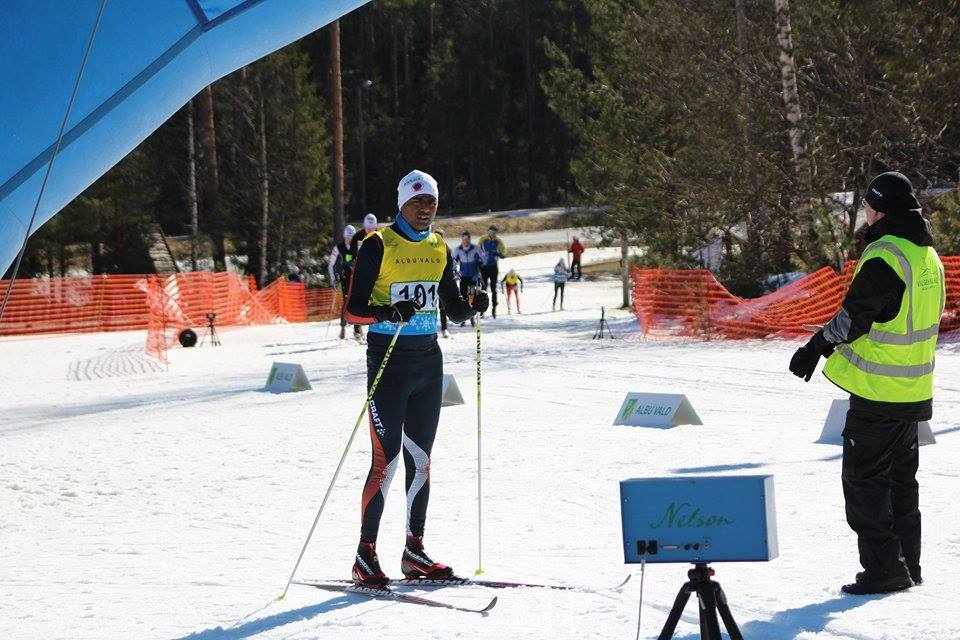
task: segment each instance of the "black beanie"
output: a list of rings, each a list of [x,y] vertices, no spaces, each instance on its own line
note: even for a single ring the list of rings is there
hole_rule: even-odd
[[[898,217],[906,217],[911,210],[919,213],[921,207],[914,193],[913,187],[909,179],[900,172],[885,172],[877,176],[871,181],[866,194],[865,200],[872,208],[889,216]]]

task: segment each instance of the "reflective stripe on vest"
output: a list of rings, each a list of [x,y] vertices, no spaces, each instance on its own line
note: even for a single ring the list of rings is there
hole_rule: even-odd
[[[872,374],[900,378],[916,378],[934,372],[935,360],[928,363],[917,365],[890,365],[872,362],[865,359],[856,354],[849,345],[838,345],[835,350],[845,357],[853,366],[860,370]]]

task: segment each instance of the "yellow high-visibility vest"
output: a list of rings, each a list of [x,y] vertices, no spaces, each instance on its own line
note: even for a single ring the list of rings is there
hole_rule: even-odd
[[[885,402],[913,402],[931,399],[933,395],[933,376],[936,346],[940,320],[945,304],[945,285],[943,265],[933,247],[922,247],[897,236],[886,235],[867,246],[858,264],[855,275],[869,259],[880,258],[890,266],[906,284],[899,312],[895,318],[887,322],[872,324],[868,333],[848,344],[838,345],[826,363],[823,372],[827,378],[848,392],[867,399]]]

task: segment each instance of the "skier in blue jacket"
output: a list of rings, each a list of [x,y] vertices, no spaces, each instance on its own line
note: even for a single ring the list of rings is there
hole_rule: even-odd
[[[480,273],[482,262],[480,250],[471,241],[471,234],[465,230],[461,233],[461,243],[453,252],[453,258],[459,266],[459,287],[462,298],[467,299],[472,293],[472,288],[481,286],[481,277]],[[475,319],[470,317],[471,326],[475,325]]]
[[[486,291],[488,284],[491,291],[492,300],[491,313],[492,317],[496,318],[498,274],[498,259],[506,257],[506,249],[502,239],[497,237],[498,231],[497,226],[491,225],[488,230],[488,234],[481,240],[480,247],[482,262],[481,269],[482,288]]]

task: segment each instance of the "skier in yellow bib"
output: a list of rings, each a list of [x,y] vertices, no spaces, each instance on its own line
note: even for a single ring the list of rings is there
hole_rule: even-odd
[[[438,425],[442,392],[443,362],[437,339],[437,309],[441,300],[451,321],[460,322],[486,311],[490,303],[484,291],[477,292],[470,303],[463,299],[455,280],[450,252],[442,238],[430,229],[436,215],[439,195],[436,181],[429,175],[416,169],[402,179],[398,187],[398,216],[393,224],[371,234],[364,240],[356,258],[347,307],[348,321],[370,325],[367,342],[368,390],[377,373],[400,322],[404,324],[368,407],[373,459],[362,494],[360,542],[352,571],[356,584],[369,587],[383,587],[389,580],[379,565],[375,546],[387,491],[402,454],[406,473],[407,513],[407,539],[401,562],[402,573],[409,578],[446,579],[454,575],[450,567],[434,562],[422,548],[430,486],[430,456]]]
[[[507,302],[508,314],[511,314],[511,293],[516,301],[517,314],[521,314],[519,293],[523,291],[523,280],[514,269],[510,269],[500,283],[501,291],[505,291]]]

